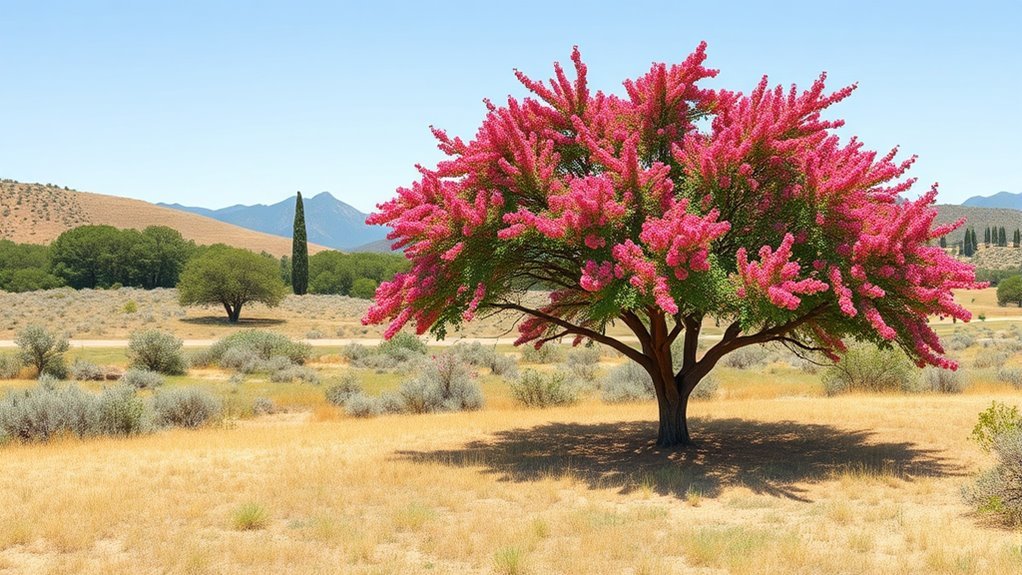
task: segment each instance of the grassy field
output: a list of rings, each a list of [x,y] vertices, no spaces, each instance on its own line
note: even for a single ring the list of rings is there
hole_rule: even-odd
[[[62,439],[48,444],[0,445],[0,574],[470,573],[479,574],[846,574],[1022,573],[1022,532],[995,524],[963,503],[961,490],[994,461],[968,438],[978,414],[995,400],[1022,406],[1022,390],[1000,380],[1001,369],[1022,367],[1019,321],[991,321],[939,326],[968,377],[966,392],[950,396],[929,393],[825,396],[819,373],[797,367],[782,356],[770,356],[748,369],[722,366],[714,371],[721,388],[713,399],[691,404],[695,448],[669,452],[654,448],[656,403],[605,404],[594,390],[572,407],[524,409],[514,402],[506,380],[477,368],[486,406],[477,412],[352,418],[325,400],[324,388],[350,370],[371,395],[398,387],[411,373],[352,368],[333,347],[318,349],[311,363],[323,383],[277,383],[260,374],[238,375],[218,369],[192,369],[188,375],[169,378],[166,387],[201,386],[224,398],[230,416],[221,425],[197,430],[172,429],[129,439]],[[103,365],[126,366],[124,349],[78,349],[69,354]],[[257,398],[270,399],[278,413],[254,417],[251,407]],[[598,379],[622,360],[606,353],[599,361]],[[0,381],[0,388],[28,387],[33,381]],[[984,291],[970,305],[992,305]],[[522,368],[554,370],[556,365],[527,365]]]

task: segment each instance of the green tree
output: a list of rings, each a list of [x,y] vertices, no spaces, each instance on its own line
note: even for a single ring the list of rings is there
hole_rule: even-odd
[[[124,283],[118,273],[118,263],[127,259],[121,254],[124,244],[120,231],[112,226],[102,225],[77,227],[62,233],[50,246],[51,272],[76,289],[106,287],[118,282]]]
[[[984,238],[984,244],[987,248],[991,245],[991,230],[990,226],[985,227]]]
[[[280,257],[280,275],[281,279],[285,285],[291,285],[292,281],[292,269],[291,258],[286,255]]]
[[[293,232],[292,253],[292,263],[291,284],[295,295],[302,295],[307,294],[309,278],[309,262],[306,229],[302,196],[299,190],[296,201]]]
[[[945,236],[941,236],[939,240],[939,246],[942,248],[947,248],[947,241]]]
[[[1022,230],[1016,228],[1013,234],[1013,247],[1018,248],[1022,245]]]
[[[1013,303],[1022,307],[1022,275],[1015,275],[1004,279],[998,283],[997,292],[998,305],[1003,306],[1009,303]]]
[[[962,255],[966,257],[970,257],[974,254],[975,250],[975,246],[974,241],[972,234],[973,230],[970,228],[965,230],[964,241],[962,249]]]
[[[130,282],[121,282],[125,285],[135,285],[148,289],[174,287],[177,283],[182,269],[195,249],[194,242],[186,241],[178,231],[166,226],[151,226],[144,229],[137,238],[137,242],[130,246],[129,257],[133,268]]]
[[[1001,247],[1007,247],[1007,239],[1006,230],[1003,226],[998,228],[998,245]]]
[[[354,280],[350,293],[351,297],[362,299],[372,299],[378,284],[375,280],[364,277]]]
[[[252,252],[220,244],[216,244],[204,249],[185,266],[178,285],[180,305],[223,305],[230,323],[238,322],[242,308],[247,302],[260,302],[272,307],[278,305],[285,295],[285,287],[280,279],[277,261],[273,258],[265,257]]]
[[[20,349],[18,356],[23,363],[35,367],[39,375],[48,374],[60,378],[66,377],[67,369],[62,355],[69,349],[69,343],[66,337],[49,332],[42,325],[32,324],[18,332],[15,342]]]

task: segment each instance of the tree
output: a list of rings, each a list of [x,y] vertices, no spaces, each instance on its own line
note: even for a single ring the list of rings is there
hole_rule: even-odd
[[[119,276],[117,266],[128,258],[122,257],[122,249],[124,245],[120,231],[112,226],[104,225],[91,225],[77,227],[62,233],[52,244],[50,254],[52,273],[76,289],[106,287],[118,282],[123,278]]]
[[[284,298],[285,286],[280,280],[277,260],[271,257],[265,257],[246,250],[231,247],[221,244],[216,244],[203,250],[184,267],[178,286],[180,305],[222,305],[227,313],[228,321],[232,323],[238,322],[243,305],[250,302],[260,302],[274,308]]]
[[[974,230],[966,229],[964,237],[964,241],[962,251],[962,255],[966,257],[972,257],[975,252],[975,241],[973,235]]]
[[[166,226],[149,226],[142,231],[130,248],[128,257],[133,269],[130,280],[122,285],[135,285],[148,289],[174,287],[177,283],[182,269],[195,249],[194,243],[185,240],[179,231]]]
[[[362,299],[372,299],[373,296],[378,285],[376,281],[370,278],[362,277],[354,280],[350,293],[351,297]]]
[[[280,275],[281,279],[285,285],[291,285],[292,281],[292,268],[290,256],[284,255],[280,259]]]
[[[35,367],[39,376],[46,374],[61,378],[66,377],[67,369],[62,355],[69,350],[69,341],[65,336],[52,334],[39,324],[30,324],[17,334],[15,341],[16,345],[20,348],[18,356],[22,363]]]
[[[1012,241],[1013,247],[1018,248],[1022,245],[1022,232],[1017,227],[1013,234],[1013,239]]]
[[[997,295],[998,305],[1003,306],[1009,303],[1014,303],[1022,307],[1022,275],[1013,275],[998,282],[997,291]]]
[[[1006,230],[1003,226],[998,228],[998,245],[1001,247],[1007,247],[1007,241]]]
[[[926,320],[931,314],[968,320],[971,313],[954,302],[952,288],[976,288],[973,269],[931,243],[963,223],[934,227],[936,187],[914,201],[900,197],[914,182],[902,177],[913,162],[866,150],[857,139],[843,143],[830,130],[842,123],[823,119],[822,111],[851,94],[854,86],[826,95],[823,76],[804,92],[769,87],[765,78],[750,94],[698,88],[698,82],[717,73],[703,67],[704,44],[680,65],[655,64],[645,76],[625,82],[626,98],[590,92],[578,49],[572,54],[577,78],[572,82],[558,65],[549,86],[516,73],[535,98],[509,99],[506,108],[492,104],[475,138],[467,142],[434,128],[440,149],[450,157],[433,169],[420,167],[421,178],[378,209],[366,223],[392,226],[389,237],[411,262],[412,269],[379,286],[364,323],[389,323],[384,336],[391,337],[410,321],[441,338],[484,309],[522,314],[517,343],[539,346],[566,336],[606,344],[643,367],[652,378],[659,406],[658,446],[690,443],[686,416],[689,394],[725,355],[749,345],[778,342],[800,353],[824,353],[835,359],[844,350],[843,337],[903,348],[917,363],[954,368]],[[700,354],[698,348],[703,324],[719,320],[724,334]],[[623,322],[639,340],[638,349],[606,332],[613,322]],[[547,304],[536,305],[529,289],[550,289]],[[671,346],[679,338],[679,365],[672,360]]]
[[[990,226],[985,227],[984,238],[984,244],[987,248],[991,245],[991,230]]]
[[[308,288],[308,277],[309,263],[303,202],[301,192],[297,192],[293,231],[292,254],[292,265],[291,284],[295,295],[305,295]]]
[[[939,246],[942,248],[947,248],[947,241],[945,236],[941,236],[939,239]]]

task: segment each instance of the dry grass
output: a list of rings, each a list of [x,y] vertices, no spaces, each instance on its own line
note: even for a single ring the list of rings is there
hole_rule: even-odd
[[[201,245],[224,243],[258,252],[265,251],[278,257],[291,254],[291,239],[250,230],[194,214],[154,205],[144,201],[66,189],[50,185],[17,183],[6,179],[0,183],[0,238],[23,243],[48,244],[63,232],[76,226],[105,224],[120,228],[142,229],[154,225],[168,226],[181,232],[184,237]],[[328,249],[311,243],[308,250],[312,253]]]
[[[982,525],[961,502],[957,491],[987,459],[965,436],[991,396],[958,396],[872,397],[715,401],[695,404],[693,424],[700,446],[687,451],[667,452],[651,447],[653,405],[608,406],[590,402],[577,407],[542,410],[489,409],[478,413],[386,417],[370,420],[273,416],[241,422],[231,428],[164,432],[150,437],[5,447],[0,487],[0,573],[420,573],[1012,573],[1022,565],[1019,535]],[[997,398],[1019,403],[1017,394]]]

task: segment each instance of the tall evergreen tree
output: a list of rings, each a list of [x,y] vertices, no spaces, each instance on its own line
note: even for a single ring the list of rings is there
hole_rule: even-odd
[[[1002,247],[1007,247],[1007,241],[1006,230],[1003,226],[998,228],[998,245]]]
[[[301,192],[298,192],[295,208],[295,213],[293,230],[291,283],[295,295],[305,295],[308,287],[308,253],[307,238],[303,203]]]
[[[974,254],[977,249],[979,244],[978,239],[976,232],[973,227],[971,230],[971,239],[972,251],[970,255]]]
[[[974,252],[974,247],[971,229],[966,229],[964,237],[964,241],[962,249],[962,255],[966,257],[971,257]]]
[[[985,246],[989,247],[991,243],[991,230],[989,226],[988,225],[985,229],[984,236],[984,242]]]
[[[1022,245],[1022,230],[1016,228],[1013,235],[1013,247],[1018,248]]]
[[[947,241],[945,236],[941,236],[939,240],[939,246],[946,249],[947,247]]]

